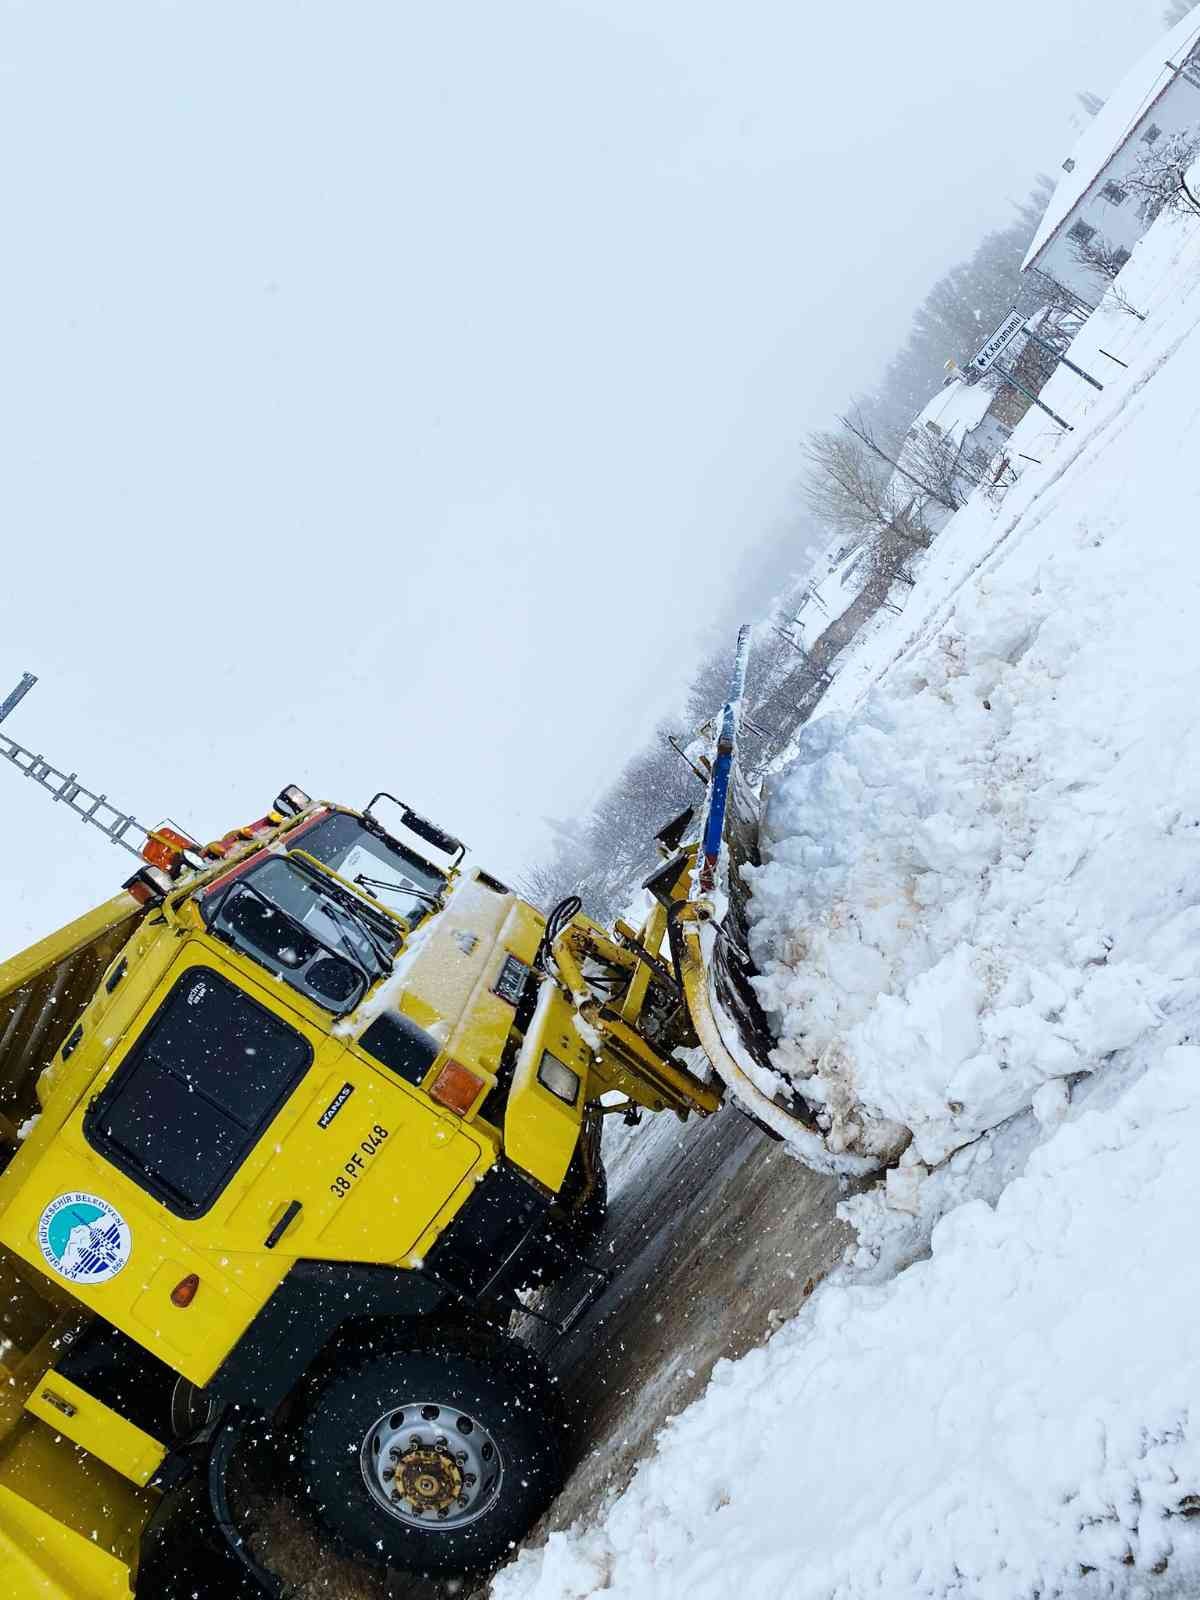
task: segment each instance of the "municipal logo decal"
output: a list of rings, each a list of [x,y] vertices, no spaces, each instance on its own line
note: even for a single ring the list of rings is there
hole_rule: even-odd
[[[104,1282],[116,1276],[126,1266],[131,1254],[131,1230],[120,1213],[104,1199],[88,1193],[70,1192],[59,1196],[48,1204],[40,1218],[37,1234],[39,1246],[46,1261],[55,1272],[73,1283],[91,1285]]]

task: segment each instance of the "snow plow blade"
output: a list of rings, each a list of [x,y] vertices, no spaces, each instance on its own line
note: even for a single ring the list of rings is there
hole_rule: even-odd
[[[749,954],[747,908],[751,892],[743,868],[760,865],[758,799],[738,767],[738,739],[749,651],[749,627],[743,626],[739,633],[729,697],[722,711],[711,766],[706,809],[689,899],[674,904],[675,952],[689,1015],[706,1056],[739,1105],[777,1138],[788,1139],[804,1120],[795,1107],[778,1104],[756,1081],[756,1073],[771,1072],[769,1053],[773,1040],[750,981],[755,971]]]
[[[791,1145],[810,1166],[829,1171],[833,1167],[812,1110],[798,1094],[788,1089],[769,1059],[774,1039],[752,983],[756,971],[749,950],[748,908],[752,890],[745,869],[759,866],[759,799],[738,766],[739,740],[749,648],[749,627],[740,629],[729,697],[722,711],[711,767],[705,816],[688,898],[671,907],[672,945],[691,1023],[710,1063],[742,1111],[770,1135]]]

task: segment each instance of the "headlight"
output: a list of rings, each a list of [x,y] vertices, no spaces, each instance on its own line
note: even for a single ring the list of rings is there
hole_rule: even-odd
[[[538,1081],[542,1084],[553,1094],[568,1104],[574,1105],[579,1093],[581,1080],[578,1074],[556,1058],[550,1052],[544,1051],[538,1071]]]

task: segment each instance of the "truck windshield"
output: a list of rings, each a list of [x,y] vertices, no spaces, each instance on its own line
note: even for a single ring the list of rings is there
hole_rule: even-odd
[[[319,880],[318,870],[279,856],[269,856],[239,877],[203,909],[209,929],[323,1007],[340,1015],[358,1003],[370,982],[387,970],[399,941],[399,930],[366,907],[358,915],[351,895]]]
[[[284,841],[287,847],[304,851],[395,913],[412,926],[436,903],[445,888],[445,876],[436,868],[398,843],[367,828],[358,818],[337,811],[289,834]]]

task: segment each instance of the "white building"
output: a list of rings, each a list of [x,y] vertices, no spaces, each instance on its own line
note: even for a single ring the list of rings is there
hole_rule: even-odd
[[[1200,134],[1200,11],[1195,11],[1166,33],[1115,89],[1063,164],[1063,174],[1030,246],[1021,270],[1048,276],[1093,306],[1100,301],[1104,279],[1077,259],[1076,249],[1093,242],[1110,246],[1118,262],[1127,257],[1149,224],[1138,198],[1121,183],[1155,145],[1177,133]]]
[[[955,446],[959,453],[977,460],[987,460],[1012,431],[996,413],[997,394],[981,382],[969,383],[958,376],[944,385],[915,418],[907,436],[910,441],[922,430]],[[905,465],[905,454],[902,449],[900,460]]]
[[[998,393],[981,382],[969,383],[959,375],[947,382],[913,420],[898,453],[897,467],[888,484],[889,500],[932,529],[939,530],[951,512],[930,492],[936,488],[962,497],[980,481],[990,459],[1012,430],[998,413]]]

